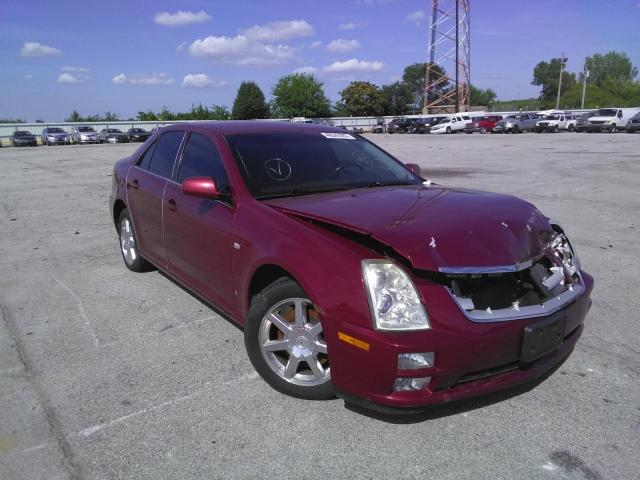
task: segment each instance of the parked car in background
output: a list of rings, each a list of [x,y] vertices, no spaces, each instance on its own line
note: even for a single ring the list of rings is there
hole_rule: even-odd
[[[43,129],[41,136],[41,143],[49,146],[53,145],[57,145],[70,144],[70,137],[68,133],[63,129],[59,127],[47,127]]]
[[[276,390],[303,399],[327,399],[337,394],[348,399],[399,408],[423,407],[486,394],[544,378],[570,354],[582,334],[595,280],[583,270],[564,230],[530,203],[512,196],[426,184],[415,164],[405,165],[366,139],[337,128],[280,122],[237,121],[179,124],[166,127],[140,149],[115,164],[109,205],[124,264],[130,271],[144,271],[154,265],[174,281],[197,294],[243,328],[247,354],[258,374]],[[226,351],[217,353],[224,362]]]
[[[591,112],[587,112],[577,116],[575,125],[574,130],[577,132],[585,132],[589,126],[588,119],[596,115],[597,111],[593,111]]]
[[[536,128],[537,121],[540,120],[541,116],[533,113],[523,113],[519,114],[507,115],[504,119],[497,122],[494,128],[494,133],[519,133],[525,131],[531,131]]]
[[[632,117],[628,122],[626,126],[626,129],[627,133],[634,133],[640,131],[640,113],[638,113]]]
[[[604,108],[597,111],[595,115],[589,118],[586,131],[589,133],[596,132],[605,131],[610,133],[614,133],[619,130],[624,130],[629,120],[640,111],[638,109],[626,108]]]
[[[467,116],[459,115],[452,115],[443,119],[435,125],[431,127],[430,132],[432,134],[448,134],[455,133],[463,131],[467,123],[471,123],[471,119]]]
[[[485,116],[477,117],[472,118],[472,122],[470,124],[466,124],[464,131],[470,134],[476,132],[481,133],[492,132],[497,122],[505,118],[501,115],[489,115]]]
[[[391,134],[398,133],[406,133],[406,129],[411,123],[410,119],[403,117],[398,118],[394,118],[387,126],[387,133]]]
[[[556,133],[561,130],[572,131],[575,129],[576,120],[574,116],[569,114],[552,114],[544,116],[544,117],[536,123],[535,131],[538,133],[545,132],[551,132]]]
[[[97,133],[93,127],[89,126],[85,126],[81,125],[72,128],[71,133],[71,139],[73,143],[83,144],[92,143],[98,143],[98,137]]]
[[[99,144],[104,142],[109,143],[129,143],[129,136],[125,133],[118,129],[110,128],[101,130],[99,134],[98,138]]]
[[[134,142],[143,142],[147,140],[151,135],[151,133],[141,128],[130,128],[127,132],[129,139],[129,141]]]
[[[377,121],[375,126],[372,127],[371,132],[372,133],[384,133],[386,129],[386,127],[383,119]]]
[[[22,146],[37,146],[37,137],[28,131],[16,131],[10,136],[10,141],[11,145],[15,147]]]

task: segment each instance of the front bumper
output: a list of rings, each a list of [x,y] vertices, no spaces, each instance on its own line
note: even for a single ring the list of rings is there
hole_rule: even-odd
[[[111,143],[129,143],[129,141],[128,137],[107,137],[106,142]]]
[[[501,125],[495,125],[492,131],[494,133],[505,133],[509,131],[510,129],[505,126]]]
[[[91,138],[92,137],[86,138],[78,138],[76,141],[76,143],[83,144],[89,144],[98,143],[98,139],[97,137]]]
[[[626,126],[626,130],[629,132],[636,132],[640,131],[640,123],[633,123]]]
[[[33,139],[12,139],[12,141],[13,145],[17,147],[20,146],[35,146],[37,145],[37,141],[34,137]]]
[[[418,287],[429,306],[428,312],[432,326],[430,330],[408,333],[375,331],[344,321],[328,321],[325,330],[331,361],[332,379],[337,389],[348,397],[353,397],[384,406],[409,409],[429,406],[491,393],[535,380],[551,370],[570,353],[582,333],[584,319],[591,305],[590,294],[593,288],[593,277],[583,272],[584,292],[572,302],[550,315],[499,322],[474,322],[466,318],[442,286],[420,282]],[[538,321],[558,317],[566,318],[564,338],[560,345],[532,363],[526,364],[520,361],[524,328]],[[397,370],[398,353],[435,352],[435,366],[414,370]],[[426,389],[414,391],[393,391],[394,380],[401,377],[432,377]],[[370,349],[366,350],[338,340],[338,331],[368,344]]]
[[[66,145],[70,143],[70,140],[66,139],[48,139],[47,138],[46,143],[53,145]]]

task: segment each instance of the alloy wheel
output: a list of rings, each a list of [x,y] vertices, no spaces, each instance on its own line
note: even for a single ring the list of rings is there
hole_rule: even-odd
[[[127,265],[132,265],[138,257],[137,248],[136,249],[135,239],[131,222],[128,217],[123,217],[120,223],[120,240],[123,256]]]

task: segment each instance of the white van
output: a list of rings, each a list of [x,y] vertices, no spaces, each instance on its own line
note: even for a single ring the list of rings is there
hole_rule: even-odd
[[[585,130],[590,133],[600,131],[607,131],[611,133],[625,129],[628,122],[632,117],[640,111],[640,110],[631,108],[604,108],[598,110],[595,115],[589,118],[588,123]]]
[[[472,123],[471,119],[467,113],[463,114],[456,114],[442,120],[437,124],[432,126],[430,132],[432,134],[454,133],[463,131],[467,123]]]

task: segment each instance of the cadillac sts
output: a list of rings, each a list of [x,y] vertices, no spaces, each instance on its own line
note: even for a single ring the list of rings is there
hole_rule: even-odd
[[[306,399],[340,397],[380,408],[411,409],[481,395],[536,380],[552,370],[569,355],[581,335],[594,281],[583,269],[564,229],[529,203],[512,196],[437,185],[421,177],[418,164],[405,165],[364,137],[329,126],[272,122],[207,122],[168,126],[156,132],[129,157],[115,163],[110,208],[126,268],[138,272],[157,268],[243,328],[247,354],[262,379],[282,393]]]

